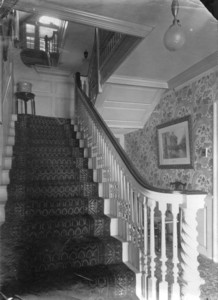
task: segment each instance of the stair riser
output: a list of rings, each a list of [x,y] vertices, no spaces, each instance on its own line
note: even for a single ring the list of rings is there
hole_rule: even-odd
[[[38,146],[32,147],[28,147],[28,151],[25,147],[19,147],[15,146],[14,149],[14,155],[19,156],[25,156],[26,159],[35,158],[40,158],[40,157],[49,159],[59,157],[78,157],[83,158],[84,156],[84,150],[80,148],[76,147],[71,148],[69,147],[49,147],[42,147]]]
[[[15,137],[15,143],[18,147],[19,145],[21,146],[27,144],[30,146],[38,146],[36,145],[43,146],[47,146],[45,145],[52,146],[66,146],[79,147],[80,145],[80,141],[71,137],[67,138],[62,136],[53,137],[49,136],[49,135],[42,138],[35,136],[31,135],[31,137],[29,137],[26,135],[22,136],[17,134]]]
[[[9,136],[7,141],[7,145],[12,146],[15,144],[15,136]]]
[[[12,164],[13,158],[11,157],[5,157],[3,160],[3,166],[4,170],[10,170],[12,166]]]
[[[9,174],[9,170],[3,170],[2,173],[1,184],[4,185],[8,185],[10,182]]]
[[[0,199],[1,203],[2,203],[6,202],[8,198],[7,187],[8,186],[2,185],[0,187]]]
[[[34,157],[30,159],[24,159],[26,158],[22,156],[18,156],[13,162],[13,167],[18,168],[23,168],[40,169],[44,166],[46,168],[51,167],[60,166],[68,168],[68,167],[75,168],[88,168],[89,162],[90,161],[86,158],[66,157],[65,158],[61,157],[53,158],[46,159],[45,157],[41,158],[36,158]],[[7,164],[8,168],[11,168],[12,159],[7,159]]]
[[[59,186],[55,185],[45,186],[34,185],[30,186],[20,185],[13,185],[13,187],[8,186],[8,192],[9,196],[15,200],[13,201],[22,201],[25,199],[55,199],[75,197],[98,197],[98,187],[96,183],[73,183],[73,181],[71,185]]]
[[[15,136],[15,126],[13,121],[10,125],[9,132],[9,136]]]
[[[71,268],[77,268],[97,265],[102,264],[108,265],[120,263],[122,260],[122,246],[120,242],[109,238],[102,241],[101,238],[98,242],[97,240],[83,242],[79,242],[75,240],[72,241],[73,246],[70,239],[65,242],[65,244],[45,245],[40,245],[44,247],[42,249],[34,247],[30,253],[25,255],[26,262],[29,260],[31,266],[34,273],[45,271],[52,271],[58,268],[60,270]],[[26,272],[30,271],[29,268]]]
[[[6,146],[5,149],[5,156],[8,157],[12,157],[13,155],[13,146]]]
[[[36,217],[53,217],[60,216],[58,217],[65,216],[74,216],[87,214],[92,215],[103,215],[103,198],[84,198],[80,198],[62,199],[61,200],[57,199],[58,200],[52,199],[51,201],[47,200],[37,201],[32,201],[29,199],[24,202],[14,202],[13,205],[8,205],[6,211],[7,215],[12,219],[16,217],[17,219]]]
[[[64,180],[71,181],[88,182],[92,182],[93,176],[93,172],[92,170],[82,169],[73,169],[68,166],[67,165],[65,169],[63,166],[56,165],[58,166],[55,168],[53,167],[45,169],[29,169],[31,168],[12,170],[10,173],[10,178],[11,182],[20,183],[29,183],[37,181],[41,182],[42,181],[66,181]],[[9,180],[9,175],[8,177],[8,182]]]
[[[102,237],[110,235],[110,222],[109,218],[103,216],[96,218],[92,218],[88,216],[75,216],[72,218],[67,217],[63,218],[55,219],[53,216],[51,219],[47,218],[35,220],[34,223],[30,221],[28,222],[20,222],[20,225],[13,226],[12,225],[6,236],[18,241],[20,240],[47,239],[54,239],[67,238],[74,237],[75,239],[79,239],[90,236]]]

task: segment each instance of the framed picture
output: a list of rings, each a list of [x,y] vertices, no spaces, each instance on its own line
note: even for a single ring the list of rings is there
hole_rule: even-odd
[[[158,164],[159,168],[192,168],[192,155],[190,129],[190,124],[191,120],[190,115],[182,118],[162,124],[157,127],[158,149]]]

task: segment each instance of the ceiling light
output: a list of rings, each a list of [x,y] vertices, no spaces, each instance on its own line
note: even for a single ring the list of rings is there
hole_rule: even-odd
[[[86,60],[88,57],[88,51],[86,49],[84,52],[84,59]]]
[[[171,9],[174,19],[172,25],[170,25],[170,26],[166,32],[163,39],[164,44],[167,50],[171,51],[175,51],[178,50],[183,47],[183,46],[185,42],[185,36],[183,31],[181,27],[180,21],[177,18],[177,17],[179,10],[179,4],[178,0],[173,0],[172,2]]]

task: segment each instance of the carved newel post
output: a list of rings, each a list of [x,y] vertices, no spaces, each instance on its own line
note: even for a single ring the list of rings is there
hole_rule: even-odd
[[[197,212],[204,207],[204,203],[205,195],[184,195],[186,199],[183,209],[182,236],[182,248],[183,250],[181,254],[183,262],[182,264],[183,272],[182,278],[183,276],[184,285],[182,286],[182,290],[183,300],[200,300],[200,285],[204,284],[204,280],[200,276],[198,269],[199,264],[198,259],[199,254],[198,249]]]

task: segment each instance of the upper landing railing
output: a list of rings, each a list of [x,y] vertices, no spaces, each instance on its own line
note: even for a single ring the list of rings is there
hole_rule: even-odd
[[[117,142],[110,130],[95,109],[91,101],[80,88],[76,86],[76,111],[78,130],[82,133],[82,137],[89,154],[91,166],[94,170],[95,179],[99,184],[99,195],[105,199],[105,213],[111,217],[111,234],[118,237],[123,243],[123,261],[136,271],[136,293],[139,299],[183,300],[200,299],[200,286],[203,282],[198,271],[198,248],[197,213],[199,209],[204,207],[205,193],[193,191],[178,191],[159,189],[147,184],[135,168],[122,148]],[[77,77],[80,86],[80,82]]]
[[[89,96],[93,103],[94,103],[97,96],[102,90],[102,86],[118,67],[126,58],[136,46],[142,39],[142,38],[121,33],[96,28],[93,48],[92,55],[90,61],[88,74]]]

